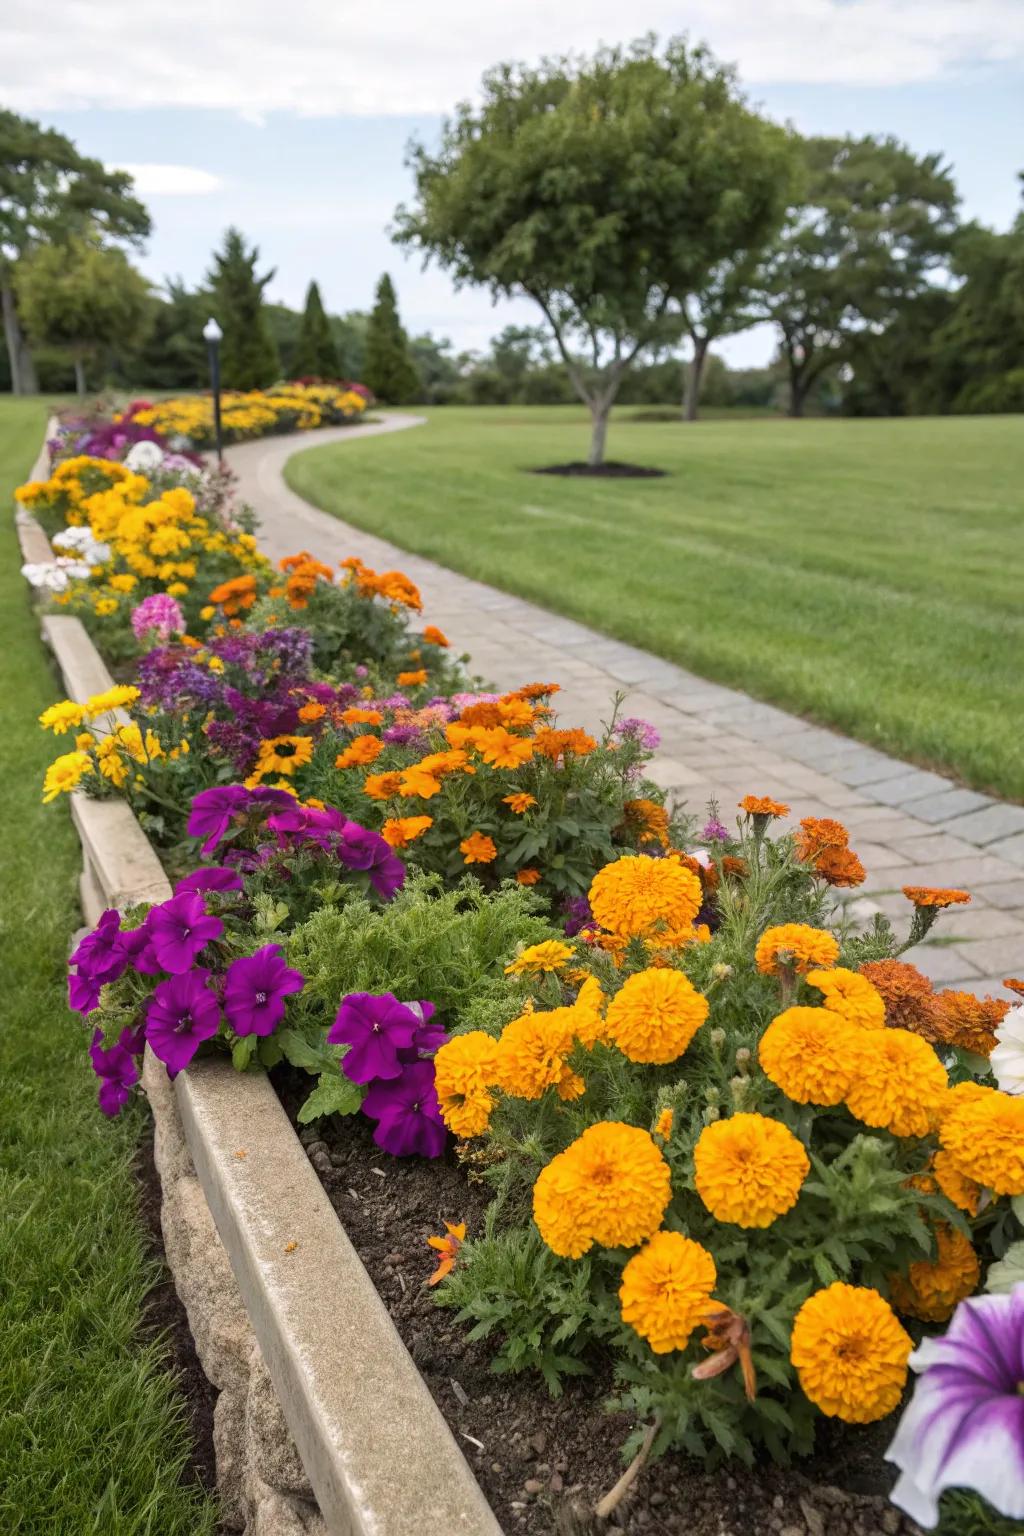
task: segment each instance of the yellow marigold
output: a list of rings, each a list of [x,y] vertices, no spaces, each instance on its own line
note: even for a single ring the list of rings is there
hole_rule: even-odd
[[[906,1276],[895,1275],[889,1280],[893,1304],[900,1313],[923,1321],[936,1323],[947,1321],[959,1301],[971,1295],[977,1287],[980,1276],[979,1259],[969,1240],[960,1231],[942,1223],[936,1229],[937,1257],[933,1260],[919,1260],[910,1265]]]
[[[665,807],[647,798],[640,798],[627,801],[623,807],[625,827],[637,836],[639,842],[657,842],[663,847],[667,847],[669,842],[669,814]]]
[[[298,768],[308,764],[313,755],[314,745],[312,738],[292,735],[281,735],[273,738],[263,740],[259,743],[256,772],[263,775],[275,773],[291,776]]]
[[[708,1015],[709,1002],[680,971],[654,967],[630,976],[609,1003],[606,1018],[606,1035],[628,1059],[636,1063],[663,1064],[674,1061],[681,1056]]]
[[[558,970],[574,955],[571,946],[556,940],[549,940],[524,948],[515,960],[505,967],[505,974],[534,974]]]
[[[388,818],[381,829],[381,835],[392,848],[402,848],[422,835],[433,825],[433,818],[428,816],[401,818]]]
[[[755,957],[758,970],[765,974],[779,974],[781,969],[791,967],[803,975],[815,969],[832,967],[839,956],[839,944],[831,933],[800,923],[792,923],[769,928],[763,933],[756,946]]]
[[[674,1110],[668,1106],[661,1110],[654,1127],[653,1134],[664,1141],[670,1140],[674,1121]]]
[[[774,1018],[762,1037],[758,1049],[759,1062],[766,1075],[791,1099],[798,1103],[831,1106],[841,1103],[846,1096],[858,1067],[858,1029],[828,1007],[797,1007],[788,1008]]]
[[[499,1054],[497,1042],[482,1031],[472,1031],[454,1037],[439,1048],[434,1057],[435,1085],[442,1117],[450,1130],[458,1137],[466,1138],[482,1134],[487,1128],[494,1103],[492,1089],[496,1084],[499,1073]]]
[[[659,1354],[685,1348],[693,1331],[706,1320],[711,1293],[717,1280],[716,1266],[710,1253],[698,1243],[676,1232],[660,1231],[625,1265],[619,1291],[622,1318]]]
[[[909,1031],[889,1029],[875,1033],[860,1054],[857,1072],[846,1096],[846,1104],[852,1114],[871,1127],[884,1128],[899,1137],[925,1136],[934,1125],[947,1093],[946,1071],[928,1043]]]
[[[694,1149],[695,1183],[703,1203],[718,1221],[734,1223],[745,1228],[764,1228],[794,1206],[811,1164],[802,1143],[779,1121],[754,1113],[739,1113],[704,1128]]]
[[[557,1255],[576,1258],[587,1252],[594,1243],[607,1247],[634,1247],[657,1231],[672,1194],[669,1166],[647,1131],[617,1122],[602,1122],[592,1126],[542,1170],[534,1185],[533,1214],[542,1238]]]
[[[83,708],[85,718],[93,719],[120,708],[126,708],[140,698],[140,689],[130,685],[115,685],[110,688],[89,698]]]
[[[49,706],[38,718],[39,723],[44,729],[51,730],[55,734],[63,734],[78,727],[83,723],[84,711],[82,706],[71,701],[65,700]]]
[[[465,864],[480,863],[485,864],[493,861],[497,856],[497,848],[493,840],[489,836],[475,831],[460,842],[459,847],[463,855]]]
[[[371,734],[365,734],[355,738],[335,758],[335,768],[344,769],[355,766],[368,766],[374,762],[383,750],[383,744],[379,738]]]
[[[842,1016],[848,1023],[871,1030],[884,1028],[886,1020],[885,1001],[879,992],[865,976],[842,967],[811,971],[806,974],[806,981],[824,994],[826,1008]]]
[[[378,800],[384,800],[392,798],[398,795],[402,782],[402,774],[396,770],[383,773],[368,775],[363,784],[363,791],[368,797]]]
[[[506,1025],[499,1039],[498,1084],[504,1091],[518,1098],[533,1100],[540,1098],[546,1089],[571,1082],[574,1075],[565,1062],[574,1045],[572,1009],[563,1007],[543,1012],[528,1012]]]
[[[770,797],[764,796],[747,795],[738,804],[738,808],[753,817],[780,818],[788,815],[790,808],[787,804],[774,800]]]
[[[417,763],[402,771],[399,776],[398,794],[404,798],[430,798],[441,791],[441,780],[435,775],[421,768]]]
[[[949,1099],[956,1100],[942,1117],[939,1134],[941,1146],[950,1154],[953,1164],[962,1176],[995,1193],[1013,1196],[1024,1194],[1024,1099],[991,1089],[967,1096],[956,1089]]]
[[[583,981],[572,1008],[574,1034],[577,1041],[588,1049],[607,1038],[607,1028],[604,1016],[605,996],[597,977],[587,976]]]
[[[503,803],[509,806],[515,814],[523,814],[531,807],[538,803],[536,799],[532,794],[522,792],[507,795],[503,797]]]
[[[907,1375],[907,1361],[914,1345],[887,1301],[874,1289],[837,1282],[806,1299],[794,1319],[790,1355],[804,1393],[825,1415],[853,1423],[871,1423],[890,1413],[900,1402]]]
[[[956,904],[965,904],[971,901],[970,893],[957,889],[935,888],[916,886],[902,887],[904,896],[916,907],[941,909]]]
[[[961,1174],[951,1153],[941,1148],[935,1153],[930,1170],[940,1191],[958,1208],[972,1216],[978,1215],[982,1186]]]
[[[608,932],[622,939],[638,936],[656,938],[665,945],[680,944],[692,936],[692,924],[701,906],[702,894],[700,880],[673,858],[657,858],[631,854],[604,866],[595,877],[589,890],[589,901],[595,920]]]
[[[83,751],[74,751],[60,756],[48,767],[44,778],[43,793],[43,803],[51,803],[59,794],[69,792],[76,787],[84,775],[92,770],[92,762],[88,753]]]

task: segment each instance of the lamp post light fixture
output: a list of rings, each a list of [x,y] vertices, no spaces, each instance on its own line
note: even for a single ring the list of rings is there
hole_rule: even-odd
[[[219,347],[223,332],[215,318],[210,317],[202,330],[208,347],[211,388],[213,398],[215,441],[218,463],[223,465],[223,453]]]

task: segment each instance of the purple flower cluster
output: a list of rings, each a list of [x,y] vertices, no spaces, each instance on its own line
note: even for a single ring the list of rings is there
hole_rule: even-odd
[[[647,751],[654,751],[659,747],[661,739],[660,734],[652,724],[638,717],[630,717],[619,721],[615,727],[614,734],[621,739],[635,742]]]
[[[712,817],[705,825],[700,835],[701,841],[708,842],[716,841],[725,842],[731,837],[728,828],[716,817]]]
[[[567,898],[564,902],[562,908],[564,915],[564,930],[566,937],[574,937],[586,928],[597,927],[587,897],[579,896]]]
[[[428,1001],[402,1003],[392,994],[353,993],[343,999],[327,1041],[349,1046],[340,1066],[343,1073],[354,1083],[369,1086],[362,1105],[363,1112],[376,1121],[374,1142],[391,1155],[437,1157],[442,1153],[448,1140],[436,1093],[432,1055],[447,1039],[444,1029],[431,1021],[436,1008]]]
[[[131,613],[131,626],[136,638],[141,643],[166,643],[172,635],[184,633],[186,626],[183,612],[175,598],[166,593],[156,593],[144,598]]]

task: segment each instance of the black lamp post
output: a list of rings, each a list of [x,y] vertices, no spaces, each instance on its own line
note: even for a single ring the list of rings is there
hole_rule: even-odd
[[[223,333],[215,318],[211,317],[203,328],[203,335],[208,347],[211,387],[213,399],[215,438],[216,450],[219,464],[223,465],[223,454],[219,347]]]

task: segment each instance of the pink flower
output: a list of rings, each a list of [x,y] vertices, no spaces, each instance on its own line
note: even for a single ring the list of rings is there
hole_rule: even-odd
[[[185,633],[186,624],[181,607],[173,597],[165,593],[158,593],[146,597],[132,612],[131,623],[134,634],[140,643],[165,644],[172,635]]]

